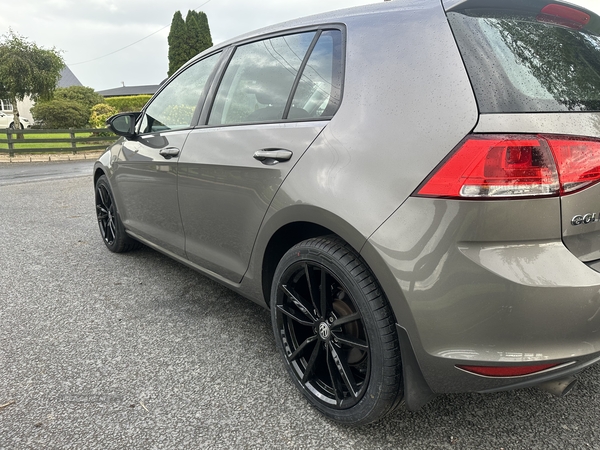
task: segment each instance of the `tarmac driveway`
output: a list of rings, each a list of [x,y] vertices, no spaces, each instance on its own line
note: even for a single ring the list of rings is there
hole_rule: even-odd
[[[600,368],[591,368],[579,377],[579,385],[563,400],[536,389],[485,395],[473,394],[441,396],[415,414],[402,409],[376,424],[355,430],[328,422],[309,406],[291,384],[276,353],[267,311],[149,248],[123,255],[110,254],[101,242],[95,221],[91,180],[86,177],[0,186],[0,449],[189,449],[193,448],[418,449],[565,449],[600,448]]]

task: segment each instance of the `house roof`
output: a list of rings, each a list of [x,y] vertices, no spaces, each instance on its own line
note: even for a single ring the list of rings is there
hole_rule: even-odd
[[[74,86],[82,86],[82,84],[68,67],[65,65],[60,74],[60,78],[58,82],[58,87],[64,88]]]
[[[158,89],[160,85],[143,85],[141,86],[126,86],[110,89],[99,91],[97,93],[105,97],[129,96],[146,94],[153,95]]]

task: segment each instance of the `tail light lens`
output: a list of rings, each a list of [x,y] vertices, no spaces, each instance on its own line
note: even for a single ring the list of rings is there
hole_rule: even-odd
[[[543,8],[537,18],[538,21],[554,24],[578,30],[583,28],[591,21],[591,16],[584,12],[574,8],[563,5],[554,4],[550,4]]]
[[[571,137],[539,135],[473,135],[465,139],[461,144],[433,173],[417,190],[417,196],[470,199],[492,199],[555,196],[568,194],[582,189],[600,181],[600,141]]]
[[[480,375],[494,377],[509,377],[529,375],[549,369],[557,366],[560,364],[555,363],[553,364],[546,364],[523,366],[479,366],[459,365],[455,366],[468,372]]]

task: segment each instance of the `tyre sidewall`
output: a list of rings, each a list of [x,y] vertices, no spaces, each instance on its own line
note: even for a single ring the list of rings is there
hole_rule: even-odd
[[[365,269],[369,270],[357,254],[346,247],[342,248],[347,254],[339,260],[334,250],[333,255],[326,251],[301,243],[290,250],[283,256],[276,270],[271,289],[271,297],[270,302],[273,328],[278,349],[283,358],[284,364],[295,385],[315,407],[328,417],[338,422],[354,425],[359,425],[371,422],[386,414],[392,407],[389,401],[381,396],[384,380],[384,344],[381,338],[381,330],[378,325],[378,318],[369,303],[363,290],[355,276],[362,273]],[[279,281],[286,271],[299,262],[312,262],[323,266],[330,270],[337,279],[347,290],[362,317],[363,325],[367,335],[370,351],[370,373],[368,386],[361,400],[355,405],[347,409],[340,410],[332,408],[321,402],[309,393],[297,378],[294,370],[287,361],[279,333],[276,306],[283,295],[278,288]],[[352,264],[352,270],[348,271],[344,264],[345,260],[357,260],[360,264]],[[377,284],[377,293],[382,302],[386,301],[377,283],[371,273],[371,281]]]
[[[116,236],[112,243],[107,242],[104,238],[102,239],[107,248],[112,252],[118,253],[126,250],[126,246],[130,238],[128,236],[120,219],[119,214],[112,190],[106,176],[102,174],[97,181],[95,187],[95,200],[97,204],[98,188],[101,185],[105,187],[107,191],[114,209],[115,225]],[[102,225],[98,222],[99,229],[102,237]]]

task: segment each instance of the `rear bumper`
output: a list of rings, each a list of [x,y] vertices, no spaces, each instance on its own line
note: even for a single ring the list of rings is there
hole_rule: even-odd
[[[577,259],[561,242],[558,199],[482,203],[410,198],[370,239],[361,252],[376,274],[395,312],[397,323],[405,330],[419,368],[429,388],[436,393],[461,392],[490,392],[530,386],[576,373],[600,360],[600,274]],[[530,375],[514,377],[490,377],[477,375],[458,369],[458,365],[500,366],[505,365],[533,365],[560,362],[559,367]],[[556,217],[556,223],[543,222],[539,217]],[[527,221],[530,216],[538,219],[534,225]]]

